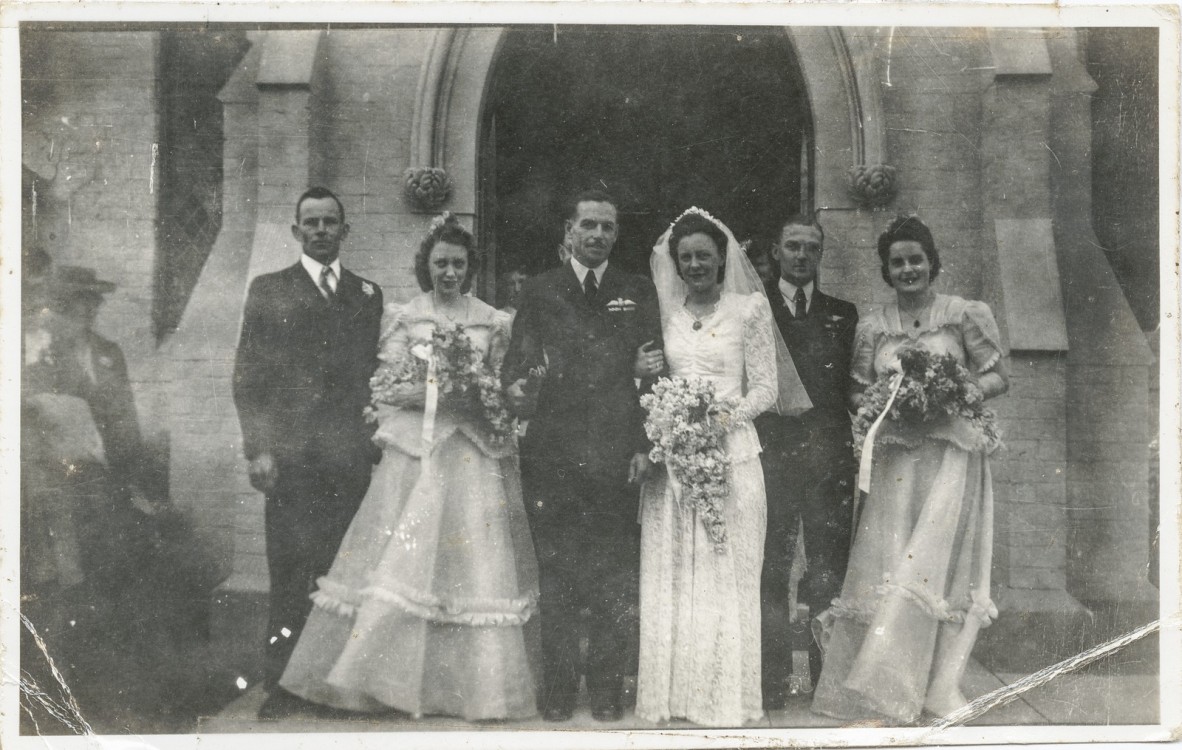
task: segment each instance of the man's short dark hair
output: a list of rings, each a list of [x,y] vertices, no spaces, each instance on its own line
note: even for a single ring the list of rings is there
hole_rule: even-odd
[[[582,191],[577,194],[568,202],[566,215],[568,219],[573,220],[577,215],[579,205],[584,202],[589,202],[608,203],[618,211],[619,207],[615,199],[605,191],[598,189],[591,189]]]
[[[340,220],[343,225],[345,222],[345,210],[342,202],[333,192],[321,186],[314,186],[305,191],[298,199],[296,203],[295,216],[296,224],[300,224],[300,207],[305,200],[330,198],[336,202],[340,215]]]
[[[783,230],[789,226],[800,226],[814,228],[820,233],[822,246],[824,242],[824,230],[813,214],[798,213],[790,216],[780,224],[777,240],[783,235]]]

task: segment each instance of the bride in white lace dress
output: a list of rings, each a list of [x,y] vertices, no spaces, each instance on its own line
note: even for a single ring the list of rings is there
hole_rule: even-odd
[[[780,392],[785,394],[780,406],[788,410],[804,408],[808,403],[786,350],[778,351],[775,328],[768,301],[758,290],[758,278],[727,228],[704,212],[693,208],[677,220],[653,252],[652,265],[661,305],[666,358],[671,376],[711,380],[720,399],[734,398],[738,403],[728,417],[732,425],[725,444],[730,464],[730,494],[723,507],[726,536],[725,551],[717,551],[698,515],[676,481],[663,470],[643,487],[641,503],[641,636],[636,714],[653,723],[679,717],[708,726],[739,726],[762,718],[761,678],[760,587],[766,520],[765,488],[759,459],[760,445],[751,419],[776,405]],[[779,390],[777,356],[783,360],[785,389]]]

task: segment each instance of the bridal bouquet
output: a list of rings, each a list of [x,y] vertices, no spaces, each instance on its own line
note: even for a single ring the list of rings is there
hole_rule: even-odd
[[[696,378],[661,378],[656,382],[651,393],[641,397],[640,402],[648,413],[644,429],[654,445],[649,455],[653,461],[663,463],[680,484],[702,520],[708,536],[719,553],[726,550],[726,530],[722,507],[729,493],[729,476],[730,462],[724,447],[724,437],[728,428],[724,415],[733,405],[717,399],[712,382]]]
[[[376,404],[400,405],[399,396],[405,393],[405,386],[423,384],[427,380],[429,362],[435,362],[434,381],[438,390],[440,403],[452,409],[473,415],[482,421],[497,441],[507,439],[514,431],[512,418],[507,409],[498,374],[485,363],[483,355],[474,345],[461,325],[449,330],[435,330],[429,338],[413,344],[405,355],[397,361],[383,364],[370,380],[372,406],[367,409],[367,417],[376,419]]]
[[[951,417],[963,420],[986,451],[990,453],[1002,443],[994,413],[984,407],[983,393],[966,368],[951,354],[934,354],[922,348],[909,348],[900,353],[900,371],[886,373],[864,392],[862,402],[853,422],[855,451],[861,451],[868,431],[890,403],[896,379],[901,377],[897,392],[885,420],[907,427],[915,428]]]

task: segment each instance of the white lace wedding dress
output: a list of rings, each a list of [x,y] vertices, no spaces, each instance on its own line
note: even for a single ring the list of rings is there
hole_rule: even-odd
[[[640,657],[636,714],[653,723],[679,717],[708,726],[739,726],[762,717],[761,679],[760,584],[766,523],[766,501],[758,438],[751,420],[775,403],[777,377],[773,319],[765,296],[724,293],[715,311],[695,330],[695,319],[683,308],[668,316],[664,330],[665,354],[674,377],[697,377],[713,381],[719,396],[741,398],[726,445],[731,463],[730,496],[723,507],[728,540],[725,553],[716,552],[698,516],[663,470],[642,489],[641,612]]]

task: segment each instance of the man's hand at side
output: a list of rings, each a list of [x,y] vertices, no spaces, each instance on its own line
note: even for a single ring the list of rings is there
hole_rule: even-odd
[[[644,482],[648,475],[651,469],[651,463],[647,453],[639,452],[634,454],[630,462],[628,478],[629,483],[639,484]]]
[[[248,463],[248,472],[251,484],[256,490],[266,493],[273,489],[278,479],[278,470],[273,455],[268,452],[262,452]]]

